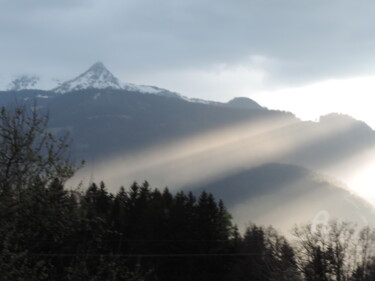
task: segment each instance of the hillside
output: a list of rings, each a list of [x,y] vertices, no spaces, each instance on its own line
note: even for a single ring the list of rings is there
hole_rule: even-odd
[[[272,163],[231,175],[211,182],[201,186],[189,186],[184,189],[194,189],[198,193],[203,191],[212,192],[224,201],[233,215],[236,222],[242,227],[246,226],[250,221],[261,224],[270,224],[288,233],[294,225],[306,222],[321,221],[325,219],[338,219],[344,221],[354,221],[363,226],[368,224],[375,225],[375,209],[364,200],[345,189],[338,183],[334,183],[325,176],[302,167],[293,165]]]
[[[211,192],[225,200],[239,220],[246,216],[265,222],[278,221],[273,214],[283,214],[284,220],[296,221],[309,218],[321,209],[329,209],[329,201],[337,199],[337,214],[345,218],[352,206],[343,199],[348,195],[368,221],[372,220],[369,208],[343,190],[331,187],[330,183],[313,180],[313,173],[301,167],[323,173],[345,182],[351,169],[359,169],[375,146],[375,133],[369,126],[347,115],[331,114],[323,117],[317,122],[304,122],[295,117],[292,113],[270,110],[247,98],[237,98],[227,103],[189,99],[179,94],[152,86],[140,86],[121,82],[101,64],[96,64],[82,74],[61,84],[66,86],[48,91],[36,90],[18,90],[0,92],[0,106],[24,103],[50,113],[50,130],[57,135],[69,132],[72,139],[71,159],[78,161],[83,159],[87,162],[70,184],[75,185],[80,182],[86,184],[93,180],[103,180],[113,187],[128,186],[135,180],[141,182],[146,179],[159,187],[167,186],[175,190],[183,187],[213,185],[208,186]],[[224,183],[237,190],[235,194],[224,192],[221,181],[227,177],[231,179]],[[311,200],[317,204],[309,204],[311,210],[298,211],[298,207]],[[301,198],[292,202],[286,201],[284,192],[294,193],[293,198]],[[267,165],[275,162],[293,164],[295,168],[281,166]],[[362,216],[348,217],[352,219],[363,221]],[[285,205],[289,208],[282,212],[277,211]]]

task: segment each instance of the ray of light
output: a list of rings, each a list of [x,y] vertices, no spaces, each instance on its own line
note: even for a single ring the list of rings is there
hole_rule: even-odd
[[[120,155],[89,168],[78,173],[76,178],[90,178],[89,174],[93,171],[96,177],[109,183],[113,186],[128,185],[134,180],[141,181],[146,179],[159,186],[178,187],[200,183],[217,177],[221,177],[239,169],[249,168],[269,162],[276,162],[286,158],[289,154],[301,149],[308,149],[309,145],[313,144],[351,129],[351,125],[344,123],[333,128],[327,124],[321,124],[318,129],[312,124],[311,129],[307,130],[295,119],[266,118],[266,119],[256,120],[194,136],[189,138],[125,155]]]

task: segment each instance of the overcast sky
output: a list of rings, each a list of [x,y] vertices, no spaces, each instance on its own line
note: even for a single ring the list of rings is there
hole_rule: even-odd
[[[80,74],[96,61],[101,61],[119,78],[124,82],[154,85],[182,93],[187,96],[222,101],[226,101],[236,96],[248,96],[272,108],[292,110],[302,117],[311,118],[326,111],[338,111],[355,115],[365,111],[362,107],[372,102],[370,93],[375,93],[375,13],[375,1],[363,0],[161,0],[0,0],[0,75],[33,73],[65,80]],[[375,118],[369,113],[357,117],[375,125]],[[362,92],[355,91],[361,85]],[[359,96],[363,99],[362,103],[357,100]]]

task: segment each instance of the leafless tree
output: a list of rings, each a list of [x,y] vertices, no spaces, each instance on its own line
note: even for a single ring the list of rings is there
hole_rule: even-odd
[[[355,241],[355,236],[356,228],[352,223],[332,221],[326,225],[320,225],[314,229],[309,225],[294,227],[293,234],[296,238],[297,255],[299,268],[304,275],[306,280],[317,280],[328,281],[332,280],[339,281],[348,281],[356,265],[355,253],[357,250]]]
[[[69,145],[67,134],[56,138],[48,129],[48,115],[37,110],[35,106],[31,107],[24,106],[4,107],[0,108],[0,196],[6,195],[9,191],[25,188],[37,180],[43,184],[47,184],[53,180],[57,180],[64,182],[73,175],[75,170],[74,165],[70,162],[67,154]]]

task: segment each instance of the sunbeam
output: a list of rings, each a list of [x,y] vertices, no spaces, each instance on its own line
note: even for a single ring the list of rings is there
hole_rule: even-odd
[[[84,169],[78,173],[76,178],[92,180],[91,174],[95,174],[95,180],[103,180],[115,188],[123,185],[128,186],[134,181],[148,180],[159,187],[168,186],[173,189],[205,183],[216,178],[220,178],[237,171],[247,169],[267,163],[280,161],[287,162],[293,159],[297,161],[301,154],[309,156],[309,148],[324,144],[327,140],[349,132],[354,126],[350,123],[342,122],[333,126],[329,123],[300,123],[298,119],[288,118],[283,119],[277,118],[267,118],[252,121],[194,136],[129,154],[119,155],[99,163],[91,163]],[[314,157],[321,157],[320,163],[334,164],[335,158],[330,156],[324,157],[328,152],[320,151],[316,156],[313,152]],[[346,157],[353,157],[348,150]],[[305,162],[305,166],[309,166],[308,158]],[[316,158],[311,161],[315,166]]]

